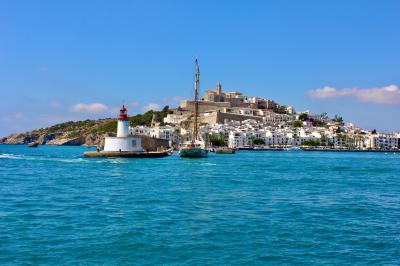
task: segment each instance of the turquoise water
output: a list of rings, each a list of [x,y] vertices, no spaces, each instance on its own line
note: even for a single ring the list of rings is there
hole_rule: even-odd
[[[178,265],[184,264],[207,265],[242,265],[246,264],[275,265],[297,264],[308,265],[334,264],[339,265],[400,265],[400,154],[319,152],[239,152],[234,155],[211,155],[206,159],[181,159],[176,155],[159,159],[85,159],[80,156],[88,148],[40,146],[36,149],[23,146],[0,145],[0,265],[34,264],[51,265],[110,265],[155,264]]]

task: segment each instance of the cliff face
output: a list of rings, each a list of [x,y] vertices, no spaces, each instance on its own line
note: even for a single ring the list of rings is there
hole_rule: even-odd
[[[40,129],[18,134],[14,134],[0,139],[0,144],[27,144],[33,142],[37,142],[42,145],[64,145],[75,146],[79,145],[96,146],[104,146],[104,137],[109,136],[114,136],[116,131],[116,120],[112,119],[102,119],[100,120],[90,120],[74,122],[69,122],[58,124],[48,128]]]

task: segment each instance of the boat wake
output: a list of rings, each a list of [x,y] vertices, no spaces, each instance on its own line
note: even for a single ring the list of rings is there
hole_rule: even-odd
[[[0,159],[9,159],[20,160],[39,161],[51,161],[69,163],[76,163],[85,162],[87,161],[83,158],[72,158],[68,159],[62,158],[57,158],[33,156],[20,155],[16,154],[12,154],[2,153],[4,154],[0,154]]]
[[[23,159],[23,156],[19,155],[11,154],[2,153],[4,154],[0,154],[0,159]]]

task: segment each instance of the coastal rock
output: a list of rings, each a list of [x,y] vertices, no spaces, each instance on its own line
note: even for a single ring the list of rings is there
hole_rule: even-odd
[[[61,133],[52,133],[50,134],[43,134],[38,137],[37,142],[42,145],[43,145],[54,139],[56,139],[58,137],[64,135]]]
[[[37,135],[19,134],[13,134],[9,136],[2,139],[2,143],[5,144],[25,144],[36,141],[37,137],[38,137]]]
[[[108,136],[110,134],[99,134],[93,133],[95,134],[90,134],[85,137],[85,143],[82,145],[88,146],[92,146],[103,147],[104,145],[104,138]]]
[[[66,138],[62,137],[60,138],[56,138],[49,141],[45,144],[52,145],[69,146],[77,146],[82,145],[85,143],[85,139],[84,137],[72,138]]]

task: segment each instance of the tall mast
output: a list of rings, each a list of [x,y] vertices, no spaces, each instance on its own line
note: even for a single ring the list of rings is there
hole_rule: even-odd
[[[199,139],[198,132],[198,96],[199,88],[200,76],[200,72],[197,57],[195,60],[195,90],[194,95],[195,107],[194,124],[194,128],[193,137],[194,141]]]

